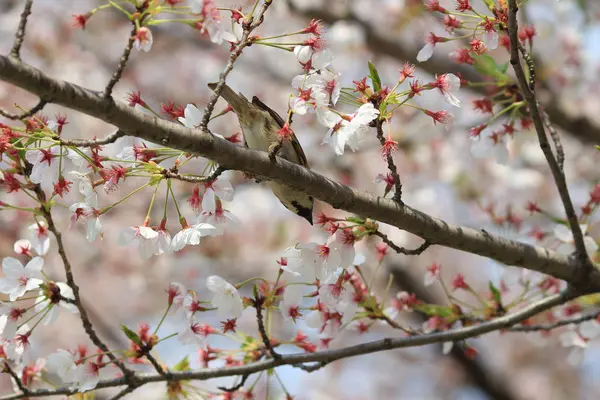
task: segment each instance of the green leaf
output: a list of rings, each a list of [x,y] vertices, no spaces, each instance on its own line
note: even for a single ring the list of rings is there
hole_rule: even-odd
[[[368,65],[368,66],[370,74],[369,76],[372,82],[373,88],[375,92],[379,92],[381,89],[381,80],[377,70],[373,63],[369,60]]]
[[[184,358],[175,365],[173,366],[173,370],[176,371],[186,371],[190,370],[190,368],[189,359],[187,355]]]
[[[489,288],[495,301],[499,304],[497,305],[502,305],[502,300],[500,291],[496,288],[492,282],[490,280],[489,284]]]
[[[151,186],[155,186],[157,185],[163,180],[164,176],[165,175],[159,174],[155,174],[151,176],[149,184]]]
[[[358,224],[364,224],[365,221],[363,219],[356,217],[348,217],[347,216],[346,221],[351,222]]]
[[[126,326],[125,325],[121,325],[121,330],[124,332],[128,339],[130,339],[132,342],[141,347],[143,344],[140,338],[137,333],[131,330]]]
[[[501,82],[505,82],[509,79],[506,73],[507,68],[508,64],[498,65],[494,59],[486,54],[472,56],[476,61],[474,66],[477,71],[484,75],[490,76],[500,81]]]
[[[423,304],[414,307],[419,311],[429,316],[433,316],[448,317],[453,315],[453,311],[449,307],[431,304]]]

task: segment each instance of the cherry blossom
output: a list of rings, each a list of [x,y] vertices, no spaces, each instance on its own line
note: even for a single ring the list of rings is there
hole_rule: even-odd
[[[171,241],[171,251],[178,251],[182,250],[185,246],[190,245],[198,245],[200,242],[200,238],[206,236],[214,235],[217,233],[217,229],[212,225],[205,223],[199,223],[183,229],[174,236]]]
[[[11,302],[22,296],[28,291],[38,288],[43,281],[43,277],[41,272],[44,262],[43,258],[39,257],[32,258],[25,267],[18,259],[7,257],[2,261],[2,266],[4,277],[0,279],[0,292],[9,295]]]
[[[3,305],[0,309],[0,314],[2,314],[0,317],[1,337],[7,340],[10,340],[14,338],[20,324],[27,320],[28,316],[26,309],[18,308],[16,305],[13,304],[9,305]]]
[[[28,227],[28,230],[31,231],[30,240],[33,249],[39,256],[44,255],[48,252],[50,245],[50,241],[49,232],[47,228],[47,224],[43,221],[33,224]]]
[[[202,208],[203,212],[212,213],[216,213],[217,203],[217,197],[221,200],[228,201],[228,202],[233,200],[234,192],[233,188],[230,182],[224,179],[218,179],[204,183],[205,189],[206,189],[202,200]]]
[[[139,51],[144,50],[142,51],[148,52],[151,50],[153,42],[153,38],[151,30],[146,27],[142,27],[137,30],[135,37],[134,43],[134,47]]]
[[[203,211],[201,215],[198,216],[197,220],[197,224],[207,224],[212,226],[216,229],[210,234],[214,236],[222,235],[225,231],[234,229],[241,224],[240,220],[228,210],[222,208],[221,202],[217,198],[216,204],[216,208],[214,212],[209,212]]]
[[[287,261],[281,268],[294,276],[301,277],[310,282],[314,281],[317,277],[317,273],[318,257],[315,251],[316,243],[311,243],[307,244],[299,244],[295,246],[289,247],[284,251],[282,257]]]
[[[438,43],[447,41],[448,39],[441,37],[439,37],[430,32],[426,38],[426,43],[422,49],[418,52],[417,57],[417,61],[424,62],[428,60],[433,54],[436,44]]]
[[[55,322],[60,312],[59,307],[74,314],[79,312],[75,304],[67,302],[63,299],[75,300],[73,290],[66,283],[60,282],[49,282],[45,284],[46,287],[40,291],[40,295],[36,300],[35,311],[41,313],[46,312],[42,320],[44,325],[48,325]]]
[[[461,83],[460,78],[459,78],[453,74],[450,73],[437,76],[435,82],[431,84],[434,87],[438,88],[440,92],[444,95],[447,102],[453,106],[460,107],[460,100],[456,97],[455,93],[460,89]]]
[[[64,349],[60,349],[46,357],[46,367],[48,372],[55,373],[63,382],[72,384],[72,387],[76,386],[75,384],[79,379],[79,372],[74,355],[70,352]]]
[[[336,283],[334,284],[328,284],[322,285],[319,289],[319,300],[329,309],[342,315],[341,323],[345,324],[351,321],[358,307],[353,299],[354,295],[354,291],[353,286],[349,283],[340,284]]]
[[[329,238],[327,244],[329,246],[340,254],[340,265],[342,268],[346,268],[352,265],[359,265],[354,263],[356,257],[356,253],[354,245],[356,239],[351,231],[346,229],[339,229],[336,233]]]
[[[123,229],[120,234],[118,240],[118,245],[128,245],[134,242],[138,247],[138,252],[143,259],[148,259],[157,252],[157,247],[158,232],[151,228],[146,226],[134,226]]]
[[[193,104],[187,104],[184,111],[184,117],[179,117],[178,119],[185,127],[193,129],[200,125],[203,115],[201,111]]]
[[[346,144],[354,151],[358,150],[364,135],[369,129],[368,124],[376,118],[379,114],[379,110],[375,109],[373,103],[365,103],[354,114],[350,115],[341,114],[334,112],[327,108],[321,108],[317,109],[317,115],[319,120],[322,124],[330,129],[322,143],[328,143],[337,155],[343,155]]]
[[[21,255],[26,255],[31,257],[32,255],[31,248],[32,246],[30,241],[26,239],[19,239],[14,243],[13,248],[16,254]]]
[[[436,282],[440,277],[441,266],[438,264],[434,263],[427,267],[427,273],[425,274],[424,283],[425,286],[429,286]]]
[[[97,194],[95,191],[89,174],[76,171],[69,171],[69,173],[74,179],[78,181],[78,191],[83,195],[85,199],[85,203],[94,208],[98,206],[98,199]]]
[[[59,170],[60,166],[60,146],[55,146],[48,149],[36,150],[31,150],[26,152],[26,158],[33,166],[30,176],[31,182],[38,184],[48,185],[56,183],[58,180],[60,172]]]
[[[211,302],[217,309],[217,314],[222,318],[236,318],[241,315],[243,308],[241,298],[236,288],[231,284],[219,276],[214,275],[208,277],[206,281],[206,288],[214,294]]]
[[[558,246],[557,250],[559,253],[568,255],[575,251],[574,241],[572,231],[565,225],[561,224],[554,227],[554,234],[562,243]],[[592,258],[598,249],[598,246],[595,240],[591,236],[586,235],[588,228],[587,224],[581,224],[580,228],[584,236],[584,243],[587,253]]]
[[[303,301],[304,287],[300,284],[288,284],[285,288],[283,299],[280,304],[279,307],[283,317],[287,320],[291,319],[295,322],[297,318],[301,316],[299,309],[301,306]]]
[[[94,241],[97,237],[97,236],[103,232],[103,228],[99,218],[98,211],[93,208],[87,203],[75,203],[68,209],[73,213],[71,219],[72,224],[79,220],[81,218],[87,222],[86,238],[90,243]]]
[[[575,331],[571,330],[561,334],[559,337],[562,347],[573,347],[569,354],[567,358],[568,363],[573,366],[579,365],[583,359],[585,354],[585,350],[588,346],[588,341]]]

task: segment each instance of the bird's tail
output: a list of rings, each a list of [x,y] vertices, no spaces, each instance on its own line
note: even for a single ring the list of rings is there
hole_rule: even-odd
[[[223,97],[232,108],[237,115],[241,115],[242,112],[248,109],[249,101],[242,95],[237,93],[227,85],[225,84],[222,89],[221,93],[221,97]],[[215,90],[217,86],[216,82],[212,83],[209,83],[208,86],[211,90]]]

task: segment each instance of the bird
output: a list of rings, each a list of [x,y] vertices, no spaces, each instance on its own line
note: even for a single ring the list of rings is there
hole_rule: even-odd
[[[251,103],[242,93],[236,93],[232,88],[225,84],[222,89],[220,96],[230,105],[233,112],[237,115],[244,138],[244,143],[247,148],[268,152],[278,143],[279,139],[278,131],[284,127],[284,121],[280,115],[253,95]],[[267,184],[274,194],[287,209],[306,220],[312,225],[314,201],[313,197],[302,191],[281,183],[268,180]],[[293,132],[289,139],[284,141],[277,155],[289,161],[309,169],[308,161],[302,147]],[[208,87],[214,91],[218,83],[209,83]]]

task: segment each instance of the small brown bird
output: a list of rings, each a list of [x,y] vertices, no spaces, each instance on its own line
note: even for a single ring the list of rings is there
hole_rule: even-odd
[[[284,120],[274,111],[254,96],[251,103],[241,94],[236,93],[229,86],[224,85],[221,95],[229,104],[237,116],[242,130],[246,147],[267,152],[279,141],[278,131],[284,126]],[[312,214],[314,202],[313,198],[307,194],[292,187],[273,181],[267,183],[275,195],[287,209],[304,218],[312,225],[313,221]],[[284,141],[278,156],[304,167],[309,168],[305,153],[296,137],[293,133],[290,140]],[[213,91],[216,87],[217,83],[209,83],[208,85]]]

